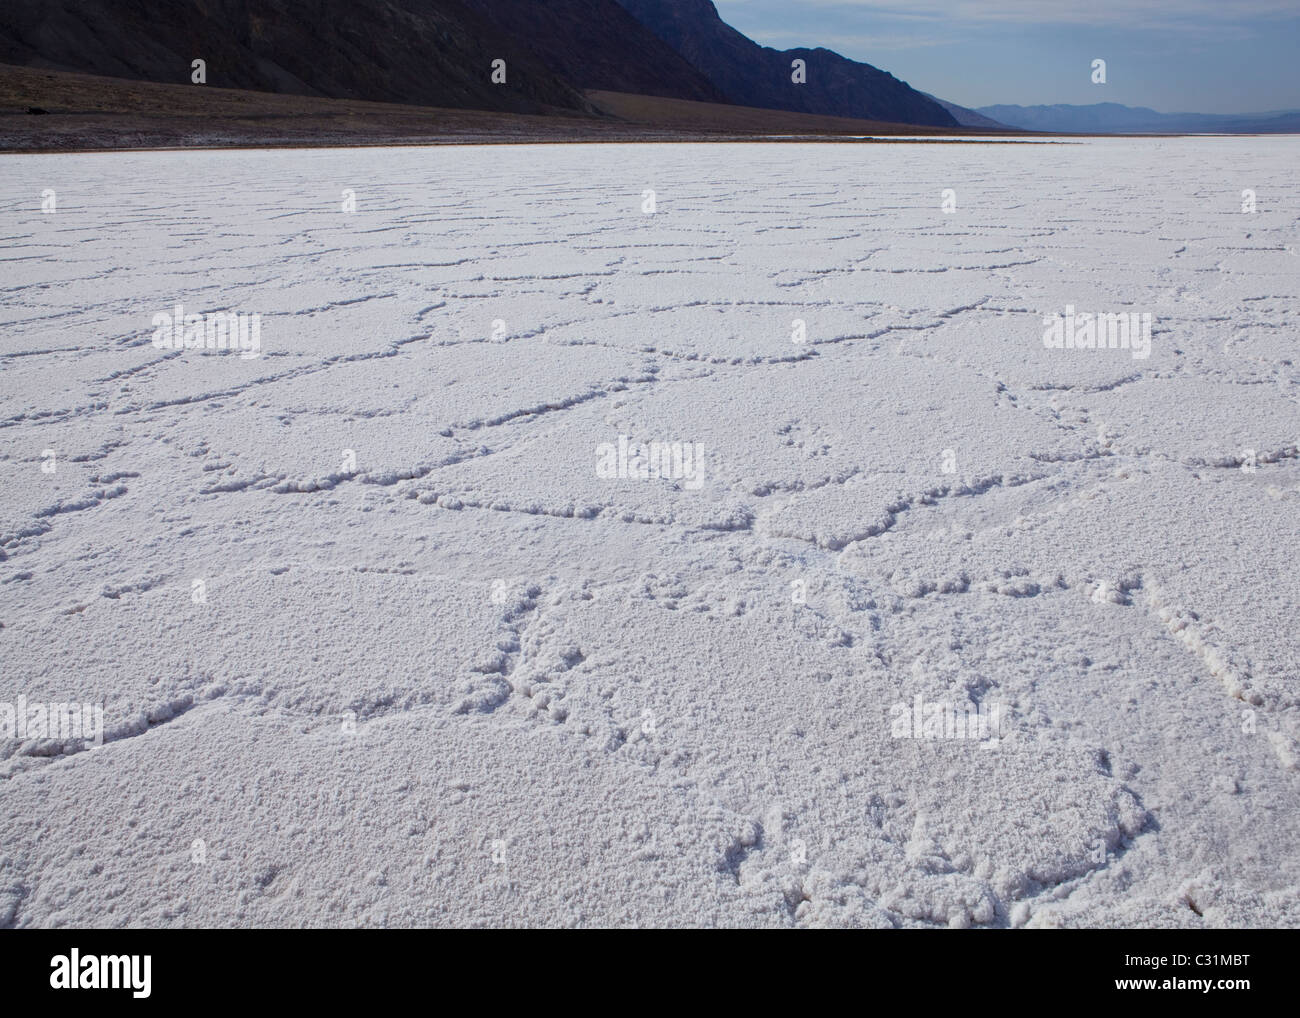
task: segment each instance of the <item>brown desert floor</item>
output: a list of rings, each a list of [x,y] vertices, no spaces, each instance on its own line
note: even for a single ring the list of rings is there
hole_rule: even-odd
[[[950,141],[989,136],[989,131],[923,127],[606,92],[589,93],[605,117],[578,116],[566,111],[544,116],[440,108],[223,89],[183,84],[160,84],[0,64],[0,151],[67,151],[191,147],[277,147],[580,142],[770,140],[860,141],[862,135],[924,137]],[[1005,132],[1009,141],[1020,132]]]

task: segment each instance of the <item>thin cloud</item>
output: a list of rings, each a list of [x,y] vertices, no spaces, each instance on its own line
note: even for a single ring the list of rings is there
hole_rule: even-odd
[[[951,34],[945,36],[891,33],[855,34],[818,34],[816,44],[809,43],[807,32],[796,33],[784,32],[754,32],[749,34],[752,39],[773,48],[793,48],[818,46],[842,52],[851,51],[891,51],[953,45],[957,41]]]
[[[951,22],[1014,22],[1020,24],[1073,24],[1094,26],[1169,27],[1185,23],[1240,23],[1283,17],[1295,17],[1297,10],[1294,0],[1235,0],[1230,4],[1217,0],[1092,0],[1082,5],[1074,0],[951,0],[913,5],[905,9],[875,0],[799,0],[800,7],[876,13],[881,16]],[[733,6],[766,6],[742,2]],[[790,0],[783,0],[782,7],[790,7]]]

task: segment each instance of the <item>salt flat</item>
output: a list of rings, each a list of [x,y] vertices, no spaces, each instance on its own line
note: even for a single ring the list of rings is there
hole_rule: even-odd
[[[4,157],[0,193],[0,725],[0,926],[213,925],[1300,926],[1300,581],[1299,138],[1213,138],[1034,144],[661,145],[147,153]],[[1048,321],[1070,313],[1151,315],[1148,350],[1048,348]],[[189,314],[260,315],[257,350],[167,349],[154,321]],[[41,729],[33,703],[101,706],[102,746]],[[641,476],[638,444],[665,443],[661,477]]]

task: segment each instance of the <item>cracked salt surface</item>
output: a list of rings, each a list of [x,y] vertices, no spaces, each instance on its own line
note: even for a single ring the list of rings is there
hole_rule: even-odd
[[[493,924],[1183,926],[1300,925],[1300,699],[1294,613],[1300,596],[1297,139],[1090,140],[1068,145],[670,145],[9,156],[0,185],[0,701],[102,703],[105,744],[91,751],[36,738],[0,740],[0,926]],[[153,347],[151,318],[176,305],[262,314],[262,357]],[[1153,314],[1152,354],[1044,348],[1043,319],[1068,307]],[[706,483],[597,476],[596,448],[619,440],[701,443]],[[890,723],[917,703],[1005,709],[999,740],[899,737]],[[38,213],[43,188],[59,192],[57,214]],[[357,213],[338,211],[342,188],[357,190]],[[1257,214],[1239,211],[1245,187],[1260,195]],[[641,215],[643,190],[656,190],[657,214]]]

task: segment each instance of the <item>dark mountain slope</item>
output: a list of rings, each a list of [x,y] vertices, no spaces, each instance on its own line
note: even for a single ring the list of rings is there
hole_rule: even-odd
[[[940,105],[882,71],[823,49],[779,51],[759,46],[722,22],[710,0],[186,0],[0,0],[0,62],[161,83],[189,84],[193,59],[205,60],[208,86],[358,100],[516,112],[575,111],[598,115],[582,92],[595,90],[951,128],[957,122]],[[808,84],[791,82],[791,60],[807,60]],[[506,83],[491,82],[492,62],[507,61]]]
[[[443,0],[214,0],[183,4],[160,0],[25,0],[0,6],[0,61],[156,82],[188,83],[192,59],[206,60],[208,85],[305,95],[531,112],[549,107],[585,109],[585,100],[568,82],[523,53],[513,63],[507,86],[490,83],[491,59],[510,56],[513,49],[497,28],[460,4]]]
[[[619,0],[622,6],[708,77],[729,102],[747,106],[934,126],[956,126],[957,122],[941,105],[885,72],[824,49],[796,49],[780,51],[759,45],[723,22],[711,0]],[[791,64],[796,58],[807,61],[807,84],[794,84],[791,80]]]
[[[206,60],[208,85],[294,94],[520,112],[540,112],[548,108],[593,111],[580,90],[591,88],[717,101],[718,92],[674,51],[611,0],[217,0],[189,3],[160,0],[8,0],[0,5],[0,62],[169,83],[189,83],[193,58]],[[507,60],[507,83],[495,86],[490,79],[493,59]]]
[[[543,63],[580,88],[711,102],[723,102],[723,97],[706,76],[613,0],[460,0],[464,4],[531,51]]]

